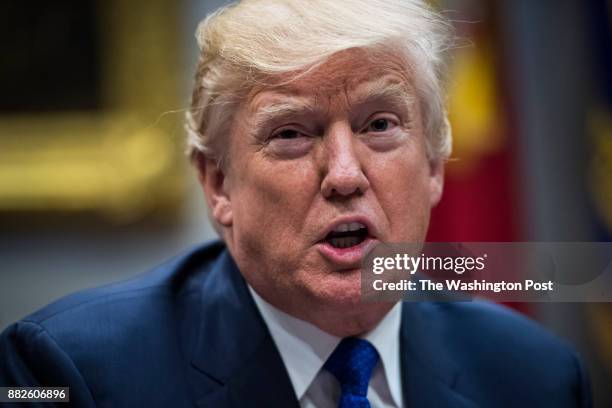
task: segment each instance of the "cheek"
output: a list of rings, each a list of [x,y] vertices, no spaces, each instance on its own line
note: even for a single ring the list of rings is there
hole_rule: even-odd
[[[256,242],[261,246],[276,246],[277,250],[287,249],[300,235],[308,210],[317,191],[316,177],[309,163],[285,162],[271,164],[263,160],[254,159],[245,162],[235,169],[231,197],[234,220],[235,234]],[[261,237],[267,238],[262,241]]]
[[[377,161],[370,177],[373,189],[388,220],[390,228],[389,240],[400,242],[421,241],[425,236],[429,221],[430,206],[430,197],[429,170],[428,163],[424,156],[404,151],[386,159]]]

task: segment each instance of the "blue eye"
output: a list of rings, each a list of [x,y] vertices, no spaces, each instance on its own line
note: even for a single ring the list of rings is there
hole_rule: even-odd
[[[383,132],[387,130],[392,126],[391,122],[387,119],[383,118],[373,120],[370,124],[369,123],[368,130],[375,132]]]

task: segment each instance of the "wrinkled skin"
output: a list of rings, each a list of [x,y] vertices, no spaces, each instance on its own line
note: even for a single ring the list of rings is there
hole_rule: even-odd
[[[321,241],[330,225],[341,216],[364,216],[372,225],[372,242],[421,242],[425,239],[431,209],[440,199],[443,182],[443,163],[428,158],[421,114],[412,79],[400,60],[391,54],[379,54],[373,59],[360,50],[349,50],[335,55],[319,67],[288,83],[255,89],[239,107],[234,117],[227,148],[227,165],[220,170],[213,161],[203,160],[200,165],[200,176],[212,215],[222,227],[225,241],[247,282],[266,300],[278,308],[338,336],[356,335],[372,329],[391,308],[391,303],[360,303],[360,262],[340,263],[326,257],[321,250]]]

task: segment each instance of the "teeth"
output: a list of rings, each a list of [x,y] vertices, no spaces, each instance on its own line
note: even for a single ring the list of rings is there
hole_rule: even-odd
[[[342,237],[340,238],[334,238],[330,239],[330,242],[334,247],[339,248],[346,248],[357,245],[362,241],[358,238],[356,237]]]
[[[356,222],[352,222],[350,223],[346,223],[338,225],[333,231],[335,232],[339,232],[356,231],[366,227],[366,226],[360,223]]]

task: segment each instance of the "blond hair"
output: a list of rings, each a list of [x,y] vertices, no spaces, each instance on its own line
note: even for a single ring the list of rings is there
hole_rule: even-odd
[[[392,49],[407,61],[407,70],[413,74],[415,87],[422,111],[429,158],[447,159],[451,152],[451,133],[446,114],[443,87],[445,71],[444,57],[451,44],[451,25],[422,0],[244,0],[220,9],[205,18],[198,27],[196,34],[201,53],[196,72],[191,107],[187,113],[188,153],[193,158],[199,153],[217,160],[223,160],[223,136],[228,133],[232,115],[238,103],[263,77],[291,73],[297,76],[323,63],[332,55],[353,48],[376,50],[382,46]]]

